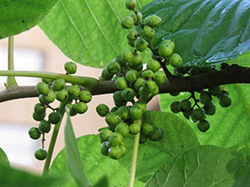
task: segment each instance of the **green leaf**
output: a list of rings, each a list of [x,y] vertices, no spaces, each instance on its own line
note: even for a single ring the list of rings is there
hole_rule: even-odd
[[[6,154],[3,150],[4,149],[0,148],[0,163],[3,164],[7,164],[5,165],[10,166],[10,164],[8,158]]]
[[[250,119],[250,99],[249,95],[250,89],[249,85],[241,84],[228,85],[229,95],[232,100],[232,104],[229,108],[224,108],[219,105],[217,98],[214,98],[213,101],[216,105],[216,113],[212,116],[207,115],[207,119],[210,123],[210,129],[205,133],[200,132],[196,127],[196,123],[192,123],[188,120],[181,115],[183,114],[177,114],[189,123],[196,133],[202,145],[210,144],[226,148],[237,145],[245,144],[245,143],[249,142],[250,136],[250,127],[249,123]],[[188,97],[190,94],[181,93],[183,94],[177,97],[173,97],[167,94],[160,95],[160,103],[162,111],[170,111],[169,107],[172,101],[179,101]]]
[[[197,0],[193,1],[185,0],[156,0],[143,8],[143,15],[156,14],[160,16],[163,20],[163,24],[156,30],[156,38],[153,44],[158,44],[162,39],[172,39],[176,44],[176,52],[180,54],[185,62],[184,65],[205,66],[220,63],[230,59],[232,59],[250,50],[250,23],[249,19],[250,15],[250,4],[248,0],[233,0],[235,1],[227,0]]]
[[[60,0],[56,6],[39,26],[54,44],[68,57],[77,62],[88,66],[97,67],[102,67],[124,50],[129,47],[126,40],[126,31],[121,27],[120,22],[122,18],[130,13],[129,11],[125,9],[125,1],[109,0],[104,1],[82,0]],[[152,1],[153,0],[147,0],[143,1],[141,0],[137,2],[142,6]]]
[[[11,168],[5,164],[0,163],[0,182],[1,186],[15,187],[16,186],[29,186],[44,187],[44,186],[48,187],[57,186],[61,186],[62,183],[65,182],[63,178],[55,177],[42,177],[31,174],[24,171],[19,170]]]
[[[181,156],[174,160],[167,161],[161,169],[155,173],[154,177],[148,182],[146,186],[150,187],[154,187],[161,186],[159,187],[176,186],[188,186],[197,187],[204,186],[202,187],[219,186],[234,186],[245,187],[249,186],[250,180],[249,174],[250,164],[250,159],[248,156],[247,160],[243,160],[242,157],[233,154],[229,151],[225,149],[214,147],[216,146],[202,146],[186,152]]]
[[[84,169],[80,156],[79,150],[78,149],[76,139],[73,130],[69,114],[67,112],[67,119],[65,129],[65,142],[66,158],[66,162],[71,174],[76,181],[79,186],[86,187],[90,187],[91,185],[89,182],[85,172]]]
[[[163,130],[163,138],[158,141],[152,141],[148,140],[144,143],[139,145],[138,159],[137,160],[136,178],[144,182],[146,182],[154,173],[157,170],[168,160],[177,156],[185,151],[196,147],[200,145],[196,136],[192,129],[181,119],[173,114],[156,111],[147,111],[143,117],[143,123],[152,123]],[[130,163],[131,153],[133,142],[133,138],[131,137],[126,140],[127,152],[124,158],[119,160],[129,171]]]
[[[85,171],[87,174],[89,180],[93,186],[97,186],[100,184],[100,180],[104,181],[108,178],[108,186],[127,186],[129,178],[129,173],[117,160],[113,160],[108,157],[102,155],[100,151],[101,146],[100,139],[98,135],[87,135],[77,139],[78,146],[80,153],[81,159],[84,166]],[[54,161],[50,169],[50,175],[58,175],[65,174],[66,178],[69,174],[69,171],[65,164],[66,160],[65,155],[65,149],[63,149],[57,156]],[[63,186],[67,186],[71,187],[77,185],[73,179],[68,177],[66,181]],[[136,180],[135,183],[135,187],[141,187],[145,185],[145,184]]]
[[[45,16],[49,13],[58,0],[24,0],[20,1],[12,0],[1,0],[0,5],[0,10],[1,14],[0,19],[0,39],[10,36],[15,35],[30,29],[36,25],[41,21],[43,20]]]
[[[247,65],[248,67],[250,63],[250,52],[247,52],[243,54],[234,59],[227,61],[228,64],[237,64],[243,66]]]

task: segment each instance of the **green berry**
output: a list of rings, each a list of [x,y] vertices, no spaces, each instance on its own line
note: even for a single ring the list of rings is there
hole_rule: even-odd
[[[70,104],[72,103],[68,104],[67,104],[65,108],[67,108],[69,111],[70,116],[75,116],[77,113],[74,108],[74,104]]]
[[[222,91],[221,92],[220,86],[215,87],[211,88],[208,89],[210,94],[214,96],[218,96],[221,95]]]
[[[205,118],[205,113],[203,109],[199,108],[194,110],[193,111],[191,117],[192,121],[194,122],[202,120]]]
[[[206,120],[202,120],[198,122],[200,123],[197,124],[198,129],[202,132],[206,132],[210,127],[210,125],[208,121]]]
[[[188,110],[190,111],[184,111],[182,112],[184,117],[187,119],[191,119],[190,118],[192,114],[192,110]]]
[[[77,69],[77,65],[75,63],[71,62],[68,62],[64,64],[64,68],[67,73],[68,74],[72,74],[76,73]]]
[[[128,62],[132,62],[133,60],[133,53],[130,51],[124,51],[123,53],[122,51],[121,57],[123,61]]]
[[[135,90],[137,90],[138,91],[143,85],[145,81],[145,79],[141,78],[139,78],[135,81],[134,86]]]
[[[117,112],[118,108],[119,107],[115,106],[111,108],[110,112]]]
[[[138,54],[134,54],[133,56],[133,60],[132,61],[128,63],[128,65],[130,68],[134,68],[142,64],[142,59],[143,61],[142,55]]]
[[[47,108],[43,105],[39,103],[38,103],[34,106],[34,110],[37,114],[41,114],[45,113],[46,109]]]
[[[149,26],[145,25],[147,26],[144,26],[143,31],[143,37],[147,40],[149,41],[150,40],[154,37],[155,33],[155,30]]]
[[[143,71],[141,75],[142,75],[143,78],[148,80],[149,79],[154,79],[155,77],[155,75],[153,71],[149,70],[144,70],[146,71]]]
[[[107,105],[103,104],[99,104],[96,108],[97,113],[102,117],[104,117],[109,113],[109,109]]]
[[[122,134],[121,134],[117,132],[114,132],[109,136],[108,140],[110,144],[111,147],[113,147],[121,145],[122,141],[123,143],[123,138]]]
[[[183,61],[180,55],[176,53],[173,53],[170,58],[170,63],[172,66],[177,68],[182,66]]]
[[[108,156],[113,159],[118,159],[122,157],[122,152],[121,148],[117,146],[118,147],[110,147],[108,150]]]
[[[59,122],[61,119],[61,114],[58,112],[53,112],[51,113],[50,113],[48,117],[49,121],[51,124],[55,124],[59,123]]]
[[[35,151],[35,158],[39,160],[43,160],[46,159],[48,154],[46,150],[44,149],[39,149]]]
[[[106,129],[101,130],[100,133],[100,138],[102,142],[103,142],[107,141],[110,136],[113,132],[110,130],[106,128]]]
[[[108,72],[111,74],[116,74],[120,72],[121,70],[120,64],[118,62],[114,61],[112,62],[109,63],[109,65],[108,63],[106,67]]]
[[[142,126],[142,133],[146,136],[150,136],[151,132],[152,134],[155,129],[155,126],[149,123],[143,123]]]
[[[116,112],[120,117],[123,121],[124,120],[128,119],[129,115],[129,110],[126,106],[122,106],[118,108]]]
[[[160,45],[158,49],[158,51],[161,57],[166,58],[173,54],[174,49],[170,44],[166,44],[165,45],[164,40]]]
[[[157,95],[159,90],[157,85],[153,80],[149,80],[145,82],[143,86],[145,90],[146,90],[154,95]],[[154,93],[155,92],[157,93]]]
[[[212,101],[212,97],[209,92],[202,92],[200,95],[200,101],[203,105],[204,104],[208,103]]]
[[[68,87],[67,92],[68,90],[69,97],[73,99],[77,99],[80,94],[81,91],[78,85],[70,85],[72,86]]]
[[[213,102],[209,102],[205,104],[203,108],[204,108],[206,114],[210,115],[214,115],[216,111],[216,107],[214,103]]]
[[[47,84],[43,82],[39,82],[36,87],[36,90],[38,94],[47,95],[49,91],[50,90],[48,85]]]
[[[186,100],[182,100],[179,104],[180,109],[183,111],[187,111],[191,110],[191,102],[190,101],[185,99]]]
[[[147,16],[144,20],[144,24],[154,28],[157,27],[159,27],[161,25],[162,21],[162,20],[159,16],[155,15],[151,15]]]
[[[129,29],[133,27],[134,25],[134,21],[132,17],[131,16],[128,16],[124,17],[121,21],[121,26],[125,29]]]
[[[142,38],[138,37],[135,41],[135,47],[138,51],[143,52],[147,47],[148,43]]]
[[[117,103],[126,103],[126,101],[122,98],[121,93],[122,95],[122,91],[116,91],[115,93],[114,91],[113,98],[114,102]]]
[[[51,127],[51,126],[50,122],[46,121],[47,120],[42,120],[39,124],[39,130],[44,133],[48,133],[50,131]]]
[[[154,79],[157,85],[161,85],[164,84],[167,78],[165,72],[163,71],[159,71],[155,72],[155,78]]]
[[[178,101],[174,101],[176,102],[171,103],[170,108],[173,113],[177,113],[180,112],[181,108],[180,110],[180,102]]]
[[[121,93],[121,97],[126,101],[133,101],[135,94],[134,90],[130,88],[125,88]]]
[[[139,72],[143,70],[143,64],[141,62],[141,64],[133,68],[131,68]]]
[[[131,10],[135,10],[134,9],[136,5],[136,0],[126,0],[126,3],[125,4],[127,9]]]
[[[230,97],[226,94],[221,94],[221,96],[219,98],[219,104],[223,107],[229,107],[230,106],[232,101]]]
[[[128,87],[127,80],[123,77],[119,77],[115,82],[116,88],[120,90],[123,90]]]
[[[129,16],[131,16],[133,19],[135,25],[136,25],[142,21],[142,16],[141,12],[137,11],[135,12],[131,12]]]
[[[33,127],[31,128],[30,128],[28,132],[30,137],[30,138],[35,140],[40,138],[41,133],[37,127]]]
[[[36,121],[40,121],[44,119],[46,115],[46,113],[39,114],[35,112],[33,112],[33,116],[32,114],[34,120]]]
[[[55,92],[56,96],[56,99],[61,102],[68,100],[69,96],[67,90],[65,89],[61,89],[63,90],[57,91]]]
[[[75,111],[79,114],[82,114],[86,112],[88,108],[87,104],[83,102],[79,102],[75,104],[74,103],[74,107]]]
[[[91,101],[92,99],[92,95],[90,91],[84,90],[80,92],[79,99],[83,102],[87,103]]]
[[[108,156],[108,150],[110,147],[109,146],[109,142],[107,141],[105,142],[103,142],[101,146],[101,152],[104,156]]]
[[[43,82],[49,85],[53,80],[49,78],[42,78],[42,82]]]
[[[141,144],[146,142],[147,138],[147,136],[145,136],[145,135],[141,133],[140,136],[139,143],[141,143]]]
[[[129,41],[135,41],[138,37],[138,32],[135,30],[133,30],[129,32],[128,31],[127,38]]]
[[[139,133],[141,130],[141,124],[137,122],[133,122],[133,123],[129,125],[129,133],[134,135]]]
[[[144,112],[142,111],[144,110],[136,106],[132,106],[134,107],[131,107],[130,112],[130,118],[133,120],[137,120],[142,118]]]
[[[115,131],[116,132],[120,133],[123,137],[126,137],[129,133],[129,127],[126,123],[122,122],[120,123],[116,126]]]
[[[52,87],[54,91],[59,91],[65,88],[66,87],[66,83],[64,79],[56,79],[53,83]]]
[[[156,60],[152,59],[148,61],[147,64],[147,69],[153,71],[153,72],[157,72],[161,67],[160,63]]]
[[[147,111],[147,104],[146,103],[141,101],[137,101],[134,105],[134,107],[137,107],[142,109],[144,113],[145,112]]]
[[[45,102],[50,103],[54,102],[54,101],[56,97],[56,95],[54,91],[50,90],[49,90],[48,94],[43,97]]]
[[[149,136],[149,139],[153,141],[157,141],[161,139],[163,135],[163,133],[161,129],[160,128],[156,128]]]
[[[132,69],[128,71],[125,76],[127,81],[132,84],[136,81],[139,75],[139,73],[135,70]]]
[[[107,124],[108,124],[110,129],[113,130],[115,129],[116,125],[120,123],[121,121],[121,119],[119,115],[113,112],[111,112],[107,114],[105,120]]]
[[[103,69],[102,71],[102,75],[100,76],[104,79],[102,80],[111,80],[113,76],[114,75],[110,73],[106,70],[108,69]]]

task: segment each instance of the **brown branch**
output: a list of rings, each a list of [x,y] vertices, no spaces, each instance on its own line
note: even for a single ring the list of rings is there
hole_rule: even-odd
[[[160,86],[160,93],[167,93],[184,92],[201,91],[202,89],[215,87],[215,86],[228,84],[241,83],[250,83],[250,68],[237,66],[238,65],[231,65],[233,66],[228,66],[223,69],[219,71],[192,76],[186,77],[180,77],[174,76],[166,81],[164,85]],[[38,95],[35,90],[35,86],[14,86],[5,91],[0,92],[0,102],[16,99],[31,97],[37,97]],[[98,87],[92,91],[92,95],[99,95],[104,94],[113,93],[117,90],[113,81],[101,81]]]

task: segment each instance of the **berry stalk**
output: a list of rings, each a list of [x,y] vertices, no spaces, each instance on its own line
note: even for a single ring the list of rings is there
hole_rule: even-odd
[[[13,54],[14,50],[14,37],[12,36],[11,35],[8,39],[8,70],[14,70],[14,64],[13,60],[14,52]],[[17,85],[17,83],[14,76],[8,76],[7,78],[7,82],[6,87],[8,88],[13,85]]]
[[[16,76],[33,77],[44,78],[57,79],[61,78],[65,80],[66,82],[70,82],[70,83],[79,85],[90,90],[92,90],[96,88],[99,84],[99,82],[97,79],[89,77],[84,77],[68,75],[56,73],[47,72],[33,71],[13,71],[15,70],[3,71],[4,70],[0,71],[0,76]]]

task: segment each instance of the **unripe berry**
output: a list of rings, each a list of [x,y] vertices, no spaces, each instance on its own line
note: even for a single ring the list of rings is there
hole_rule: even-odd
[[[128,119],[129,115],[129,110],[126,106],[122,106],[118,108],[116,112],[120,117],[123,121],[124,120]]]
[[[145,82],[143,86],[145,90],[149,90],[147,91],[151,93],[154,95],[155,95],[154,92],[158,90],[158,87],[156,83],[152,80],[149,80]]]
[[[221,92],[220,86],[215,87],[211,88],[208,89],[210,94],[214,96],[218,96],[221,95],[222,91]]]
[[[49,91],[50,90],[48,85],[47,84],[43,82],[39,82],[36,87],[36,90],[38,94],[47,95]]]
[[[128,16],[124,17],[121,21],[121,26],[125,29],[129,29],[133,27],[134,25],[134,21],[132,17],[131,16]]]
[[[109,63],[109,65],[108,63],[106,67],[108,72],[111,74],[116,74],[120,72],[121,70],[121,68],[118,62],[114,61],[112,62]]]
[[[115,112],[111,112],[107,114],[105,120],[107,124],[108,124],[110,129],[113,130],[115,129],[116,125],[120,123],[121,121],[121,119],[118,114],[114,113]]]
[[[143,64],[141,62],[141,64],[133,68],[131,68],[139,72],[143,70]]]
[[[133,60],[133,53],[130,51],[124,51],[123,53],[122,51],[121,57],[123,61],[128,62],[132,62]]]
[[[43,82],[49,85],[52,81],[52,79],[48,78],[42,78],[42,82]]]
[[[165,72],[163,71],[159,71],[155,72],[155,78],[154,79],[157,85],[161,85],[164,84],[167,78]]]
[[[143,123],[142,126],[142,133],[147,136],[150,136],[151,132],[152,134],[155,129],[155,126],[151,124],[147,123]]]
[[[58,112],[53,112],[51,113],[50,113],[48,117],[49,121],[51,124],[55,124],[59,123],[59,122],[61,119],[61,114]]]
[[[135,40],[135,47],[138,51],[142,52],[146,49],[148,44],[143,38],[139,37]]]
[[[180,112],[180,102],[178,101],[174,101],[176,102],[171,103],[170,108],[173,113],[177,113]]]
[[[167,43],[163,41],[160,45],[158,49],[158,51],[161,57],[166,58],[173,54],[174,49],[171,44],[165,44]]]
[[[126,3],[125,4],[127,9],[131,10],[135,10],[134,9],[136,5],[136,0],[126,0]]]
[[[34,106],[34,110],[37,114],[41,114],[45,113],[46,109],[47,108],[43,105],[39,103],[38,103]]]
[[[159,16],[155,15],[151,15],[147,16],[144,20],[144,24],[154,28],[155,27],[159,27],[161,25],[162,21],[162,20]]]
[[[66,83],[64,79],[56,79],[53,83],[52,87],[54,91],[59,91],[65,88],[66,87]]]
[[[82,114],[86,112],[88,108],[89,107],[85,104],[87,103],[81,102],[77,102],[79,103],[74,104],[74,108],[75,110],[78,114]]]
[[[115,131],[116,132],[120,133],[123,137],[126,137],[129,133],[129,127],[126,123],[122,122],[120,123],[116,126]]]
[[[143,61],[142,55],[138,54],[134,54],[133,56],[133,60],[132,61],[128,63],[128,65],[130,68],[134,68],[141,64],[142,64],[142,59]]]
[[[147,64],[147,69],[153,71],[153,72],[157,72],[161,67],[160,63],[157,61],[152,59],[148,61]]]
[[[41,132],[48,133],[49,132],[51,128],[51,124],[47,121],[46,120],[42,120],[39,124],[39,129]]]
[[[142,118],[143,114],[143,109],[139,108],[140,107],[133,106],[132,108],[131,106],[130,113],[130,118],[133,120],[137,120]]]
[[[74,108],[74,104],[67,104],[65,108],[67,108],[69,111],[70,116],[75,116],[77,113]]]
[[[109,109],[107,105],[103,104],[99,104],[96,108],[97,113],[102,117],[104,117],[109,113]]]
[[[138,37],[138,32],[135,30],[131,30],[133,31],[128,32],[127,36],[127,40],[131,41],[135,41]]]
[[[125,101],[133,101],[135,94],[134,90],[130,88],[126,88],[122,91],[121,96]]]
[[[129,70],[126,74],[125,76],[128,82],[132,84],[136,81],[139,76],[139,73],[135,70],[131,69],[133,70]]]
[[[148,80],[149,79],[154,79],[155,77],[155,75],[153,71],[149,70],[146,70],[141,73],[141,74],[143,78]]]
[[[104,156],[108,156],[108,150],[110,147],[109,146],[109,142],[107,141],[105,142],[103,142],[101,146],[101,152]]]
[[[214,103],[213,102],[209,102],[205,104],[203,108],[204,108],[206,114],[210,115],[214,115],[216,111],[216,107]]]
[[[71,62],[68,62],[64,64],[64,68],[67,73],[68,74],[72,74],[76,73],[77,69],[77,65],[75,63]]]
[[[181,67],[183,62],[183,61],[180,55],[176,53],[173,53],[170,58],[170,63],[172,66],[178,68],[176,67]]]
[[[55,92],[51,90],[49,90],[48,94],[44,96],[43,95],[43,100],[47,103],[51,103],[55,100],[56,96]]]
[[[128,87],[128,85],[126,79],[123,77],[119,77],[115,82],[116,88],[120,90],[123,90]]]
[[[137,101],[134,105],[134,107],[137,107],[142,109],[144,113],[145,112],[147,111],[147,104],[146,103],[141,101]]]
[[[183,111],[187,111],[191,110],[191,102],[190,101],[185,99],[186,100],[182,100],[179,104],[180,109]]]
[[[135,81],[134,86],[135,90],[139,91],[139,90],[143,85],[145,81],[145,79],[141,78],[139,78]]]
[[[91,101],[92,100],[92,96],[91,92],[87,90],[84,90],[80,92],[79,99],[83,102],[87,103]]]
[[[146,142],[147,138],[147,136],[145,136],[145,135],[141,133],[140,136],[139,143],[141,143],[141,144]]]
[[[203,109],[199,108],[194,110],[193,111],[191,117],[192,121],[196,122],[197,121],[203,120],[205,117],[205,113]]]
[[[102,80],[111,80],[113,76],[114,75],[110,73],[106,70],[108,69],[103,69],[102,71],[102,75],[100,76],[104,79]]]
[[[110,147],[108,150],[108,156],[113,159],[117,159],[121,158],[123,153],[122,152],[121,148],[118,146],[116,147]]]
[[[230,106],[232,101],[230,97],[226,94],[221,94],[221,96],[219,98],[219,104],[223,107],[229,107]]]
[[[40,121],[44,119],[46,115],[46,113],[39,114],[35,112],[34,111],[32,116],[35,121]]]
[[[210,125],[208,121],[206,120],[202,120],[198,122],[200,123],[197,124],[198,129],[202,132],[206,132],[210,127]]]
[[[103,142],[107,141],[110,136],[113,132],[110,130],[106,128],[106,129],[101,130],[100,133],[100,138],[102,142]]]
[[[161,139],[163,135],[163,133],[161,129],[160,128],[156,128],[149,136],[149,139],[153,141],[156,141]]]
[[[133,18],[134,24],[136,25],[142,21],[142,16],[141,12],[137,11],[136,10],[136,14],[135,12],[131,12],[129,16]]]
[[[186,119],[190,119],[190,115],[191,116],[193,111],[191,110],[187,111],[183,111],[183,115]]]
[[[41,134],[38,128],[34,127],[30,128],[28,132],[31,139],[35,139],[33,140],[39,139]]]
[[[43,160],[47,158],[47,154],[48,154],[46,150],[42,149],[39,149],[35,151],[35,158],[39,160]]]
[[[121,95],[122,91],[116,91],[113,95],[113,99],[115,103],[125,103],[126,102],[122,97]]]
[[[69,95],[68,94],[67,90],[66,89],[62,89],[62,90],[55,92],[56,95],[56,99],[61,102],[68,100]]]
[[[77,99],[80,94],[81,91],[78,85],[70,85],[72,86],[68,87],[67,92],[68,90],[69,97],[73,99]]]
[[[121,134],[117,132],[114,132],[109,136],[108,141],[110,142],[110,146],[113,147],[121,145],[122,141],[123,143],[123,138],[122,134]]]
[[[147,41],[151,40],[154,36],[155,34],[155,30],[149,26],[145,25],[147,26],[144,26],[143,31],[143,36]]]
[[[134,135],[139,133],[141,130],[141,124],[137,122],[135,122],[129,125],[129,133]]]
[[[200,95],[200,101],[203,105],[204,104],[211,102],[212,98],[209,92],[202,92]]]

